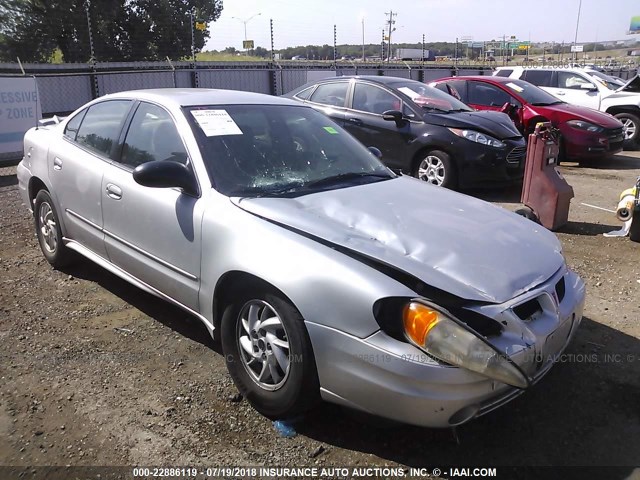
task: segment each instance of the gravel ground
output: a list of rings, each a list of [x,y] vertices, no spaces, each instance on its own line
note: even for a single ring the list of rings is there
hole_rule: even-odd
[[[613,214],[581,205],[585,203],[613,209],[620,191],[631,186],[640,172],[640,153],[624,153],[598,169],[563,165],[562,172],[575,190],[568,223],[559,233],[569,264],[587,281],[588,295],[584,321],[563,362],[556,365],[544,380],[508,405],[456,430],[435,430],[388,424],[325,403],[296,423],[297,436],[285,439],[276,432],[271,421],[258,414],[236,393],[219,350],[198,321],[170,305],[140,291],[86,260],[63,271],[53,270],[44,259],[38,247],[30,217],[18,194],[14,169],[0,170],[0,436],[0,465],[135,465],[374,466],[378,465],[409,466],[456,464],[490,466],[513,465],[640,465],[640,244],[621,238],[605,238],[601,234],[621,227]],[[515,210],[519,192],[479,193],[481,197]]]

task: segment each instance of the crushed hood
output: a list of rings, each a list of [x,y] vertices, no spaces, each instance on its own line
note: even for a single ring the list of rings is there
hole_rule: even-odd
[[[494,111],[473,111],[471,112],[454,112],[445,114],[435,113],[425,113],[424,118],[427,123],[453,128],[470,129],[481,131],[501,140],[508,138],[512,138],[521,137],[521,133],[517,130],[509,116],[503,113]]]
[[[632,78],[623,86],[616,90],[616,92],[625,92],[640,93],[640,76],[638,75],[637,75]]]
[[[427,284],[467,300],[502,303],[540,284],[556,272],[564,263],[559,242],[554,234],[526,219],[489,203],[408,177],[306,195],[296,198],[233,198],[232,202],[246,211],[387,263],[420,279]]]

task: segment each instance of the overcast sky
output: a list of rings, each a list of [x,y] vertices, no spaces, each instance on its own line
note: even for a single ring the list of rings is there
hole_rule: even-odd
[[[395,0],[223,0],[224,6],[220,19],[209,27],[212,35],[205,48],[220,50],[231,45],[240,50],[244,36],[244,21],[259,13],[246,23],[248,39],[254,39],[256,46],[270,48],[269,19],[274,21],[274,45],[276,49],[292,46],[315,44],[333,44],[333,25],[337,25],[337,44],[362,44],[362,19],[364,18],[365,43],[380,43],[386,18],[385,12],[397,12],[393,43],[421,43],[423,33],[428,41],[455,41],[456,37],[472,37],[477,41],[497,39],[503,35],[515,35],[519,40],[570,42],[574,39],[579,0]],[[578,42],[626,39],[631,17],[640,15],[640,0],[582,0],[578,37]]]

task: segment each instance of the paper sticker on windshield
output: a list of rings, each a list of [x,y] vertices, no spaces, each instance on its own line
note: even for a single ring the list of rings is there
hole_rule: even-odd
[[[243,133],[231,117],[226,110],[195,110],[190,112],[198,124],[202,129],[206,136],[238,135],[242,135]]]
[[[524,88],[521,87],[511,82],[510,82],[505,85],[516,91],[520,93],[524,91]]]
[[[397,89],[406,95],[410,98],[413,99],[419,96],[419,93],[416,92],[410,88],[406,87],[401,87]]]
[[[340,133],[334,128],[329,126],[325,127],[323,127],[325,131],[326,131],[331,134],[336,134]]]

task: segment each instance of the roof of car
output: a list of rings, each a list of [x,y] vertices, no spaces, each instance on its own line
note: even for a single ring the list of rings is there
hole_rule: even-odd
[[[231,90],[215,89],[193,88],[167,88],[163,89],[152,89],[125,91],[100,97],[103,99],[110,98],[130,98],[151,101],[164,104],[172,104],[175,106],[185,106],[227,104],[244,104],[291,105],[300,106],[300,103],[284,98],[264,94]]]
[[[345,76],[335,77],[331,77],[320,80],[322,81],[331,80],[354,79],[358,79],[370,81],[383,84],[390,84],[395,83],[401,81],[416,81],[414,80],[402,77],[388,76],[364,75],[347,75]],[[312,83],[319,83],[317,82],[309,82]]]
[[[434,83],[438,83],[442,81],[447,81],[459,79],[462,80],[476,80],[485,81],[493,83],[506,83],[513,82],[515,79],[507,77],[489,76],[476,75],[474,76],[464,76],[448,77],[432,81]]]

